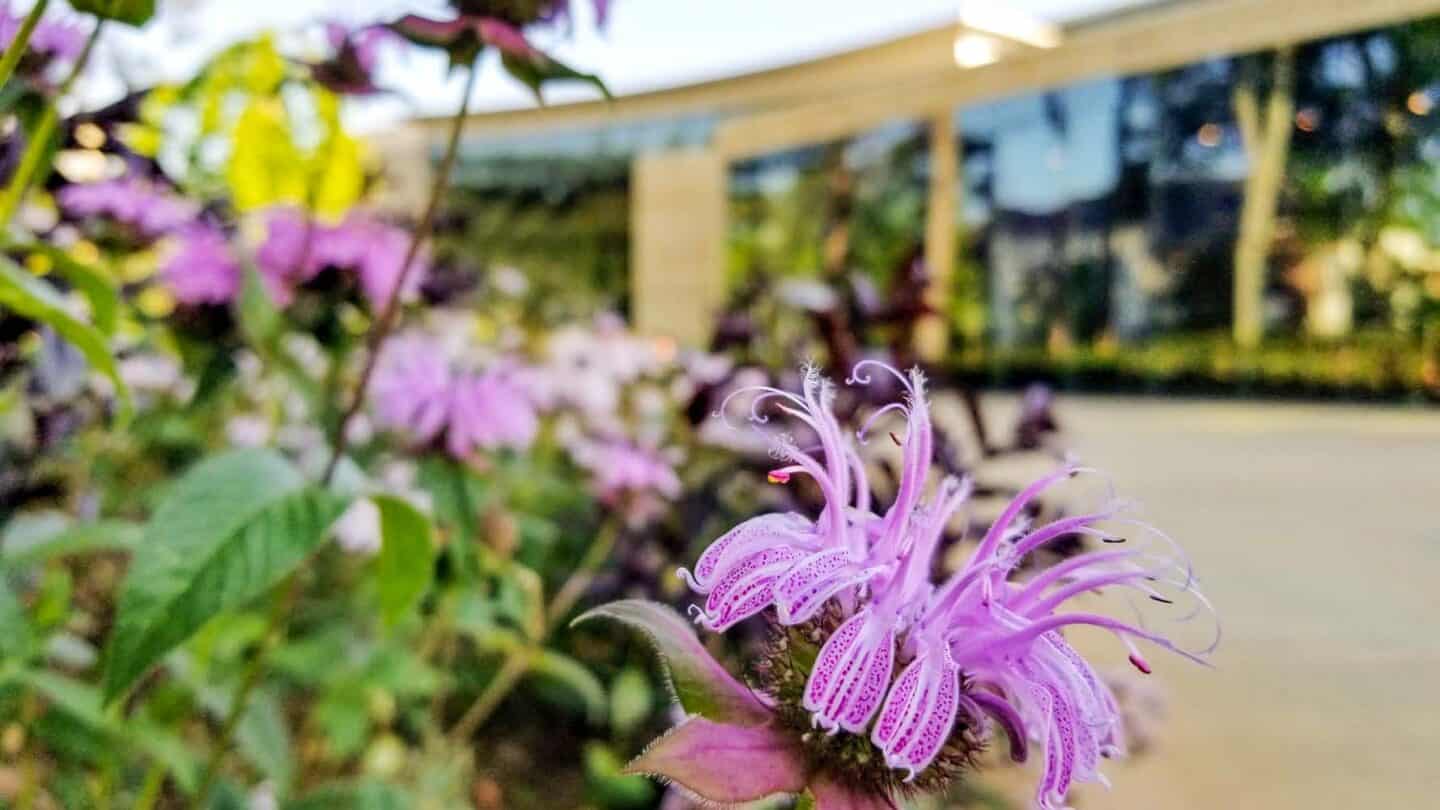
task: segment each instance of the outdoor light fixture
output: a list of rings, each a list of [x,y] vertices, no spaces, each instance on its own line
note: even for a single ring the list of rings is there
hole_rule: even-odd
[[[1042,19],[1014,10],[996,7],[988,2],[961,2],[959,16],[959,30],[954,43],[954,59],[957,66],[967,69],[985,66],[996,62],[1017,45],[1048,49],[1058,47],[1063,36],[1060,27]]]
[[[999,42],[987,35],[971,32],[963,32],[956,37],[954,44],[954,60],[959,67],[966,69],[980,67],[994,63],[1000,58],[1001,47]]]
[[[1061,43],[1062,35],[1060,27],[1045,20],[1014,9],[1006,8],[988,1],[982,2],[962,2],[960,13],[960,23],[962,27],[971,31],[986,33],[1034,47],[1048,49],[1057,47]]]

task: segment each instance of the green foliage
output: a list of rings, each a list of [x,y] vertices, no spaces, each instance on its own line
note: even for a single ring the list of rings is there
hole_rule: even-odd
[[[433,531],[429,518],[404,498],[382,495],[370,498],[379,512],[381,535],[381,549],[375,564],[381,612],[387,623],[394,625],[411,610],[429,587],[434,569],[434,550]]]
[[[324,539],[326,530],[345,505],[344,499],[308,484],[296,468],[271,451],[232,451],[204,461],[177,480],[147,526],[144,541],[137,547],[120,598],[115,627],[105,656],[104,691],[107,702],[123,694],[146,670],[216,615],[240,607],[269,590],[298,566]]]
[[[143,25],[153,17],[156,9],[156,0],[70,0],[70,4],[75,10],[92,14],[102,19],[115,21],[138,27]]]
[[[128,388],[119,374],[117,365],[100,331],[71,314],[62,296],[47,284],[31,275],[6,257],[0,256],[0,306],[50,327],[64,339],[80,350],[90,365],[110,379],[119,398],[121,422],[128,421],[131,414],[131,400]]]
[[[24,253],[41,255],[52,264],[56,273],[87,299],[95,326],[104,335],[113,335],[117,324],[120,307],[119,292],[111,274],[76,259],[68,253],[47,243],[31,241],[15,244],[15,248]]]

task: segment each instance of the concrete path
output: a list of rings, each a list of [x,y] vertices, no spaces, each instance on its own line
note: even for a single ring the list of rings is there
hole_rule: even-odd
[[[1070,443],[1085,461],[1111,473],[1122,492],[1140,499],[1147,519],[1171,533],[1188,549],[1223,620],[1225,639],[1210,672],[1158,653],[1150,657],[1170,696],[1169,715],[1158,750],[1142,760],[1108,768],[1114,790],[1087,790],[1075,796],[1078,809],[1259,810],[1440,807],[1440,410],[1063,397],[1058,410]],[[996,416],[1013,408],[1013,399],[995,399]],[[1012,774],[999,781],[1025,784],[1033,775]],[[1117,656],[1097,638],[1093,649]]]

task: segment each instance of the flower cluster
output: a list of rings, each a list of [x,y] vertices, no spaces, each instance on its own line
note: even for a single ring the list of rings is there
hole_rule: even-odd
[[[271,293],[281,302],[288,301],[295,287],[311,280],[328,268],[355,272],[362,291],[373,307],[382,307],[394,293],[401,276],[410,241],[409,232],[384,222],[365,210],[355,210],[338,223],[332,225],[312,220],[293,207],[277,207],[266,215],[267,237],[256,253],[257,265]],[[414,259],[418,264],[406,277],[404,295],[416,293],[428,267],[428,259],[421,254]]]
[[[567,448],[576,464],[590,473],[593,489],[602,503],[621,511],[631,525],[646,522],[662,511],[665,503],[681,495],[682,483],[674,468],[672,461],[662,453],[621,438],[601,440],[578,438],[568,443]]]
[[[52,62],[70,62],[77,58],[84,47],[86,34],[78,24],[60,21],[50,18],[42,18],[32,32],[24,59],[36,58],[46,65]],[[24,21],[24,15],[12,13],[8,0],[0,4],[0,50],[9,48]]]
[[[130,175],[116,179],[69,185],[59,190],[56,195],[57,203],[68,216],[78,219],[95,218],[109,220],[131,229],[135,235],[143,239],[155,239],[194,222],[199,207],[157,183]]]
[[[748,417],[755,423],[767,423],[766,405],[794,419],[814,435],[818,447],[803,450],[788,436],[775,437],[776,484],[807,475],[823,493],[827,504],[815,520],[796,513],[766,514],[748,520],[717,539],[681,577],[706,602],[692,608],[700,625],[719,632],[770,608],[779,628],[808,628],[809,637],[823,640],[794,700],[824,741],[843,733],[870,745],[879,755],[830,764],[829,778],[882,802],[940,761],[966,761],[979,735],[996,724],[1005,732],[1013,758],[1023,761],[1032,742],[1042,747],[1043,770],[1035,806],[1061,808],[1072,784],[1102,780],[1099,761],[1125,750],[1121,713],[1112,690],[1061,633],[1066,627],[1091,626],[1110,631],[1126,646],[1133,667],[1148,674],[1150,665],[1135,644],[1138,639],[1200,662],[1214,646],[1192,653],[1144,626],[1093,612],[1062,610],[1074,597],[1107,588],[1169,605],[1182,598],[1209,609],[1184,558],[1165,536],[1126,517],[1122,501],[1040,526],[1028,526],[1025,510],[1044,491],[1085,471],[1071,462],[1023,489],[991,525],[966,563],[941,583],[931,583],[937,549],[950,521],[967,503],[971,483],[947,477],[926,493],[935,448],[922,375],[868,361],[857,364],[850,382],[868,385],[873,370],[894,377],[906,396],[874,413],[851,442],[830,411],[836,390],[812,368],[798,394],[769,387],[754,389]],[[884,512],[876,512],[859,447],[873,422],[894,412],[904,417],[902,472],[893,500]],[[1105,543],[1020,582],[1013,577],[1024,558],[1051,543],[1078,534]],[[1138,538],[1120,537],[1102,525],[1129,524]],[[883,761],[883,773],[869,774],[855,762]],[[772,710],[784,717],[786,695],[771,694]]]
[[[384,347],[376,369],[373,393],[376,415],[383,426],[406,433],[416,442],[427,443],[443,438],[446,451],[458,458],[468,458],[480,450],[524,449],[534,441],[539,428],[538,411],[517,379],[519,367],[503,361],[481,371],[461,369],[451,362],[438,342],[416,333],[395,336]]]
[[[312,220],[293,207],[278,207],[265,214],[265,238],[255,252],[256,265],[268,293],[282,306],[292,301],[296,289],[329,269],[354,273],[361,293],[377,310],[393,295],[400,278],[410,238],[405,230],[388,224],[363,211],[355,211],[334,226]],[[167,259],[163,262],[159,274],[180,302],[222,304],[234,300],[241,288],[242,269],[233,240],[226,230],[204,218],[188,217],[170,226],[173,242]],[[403,295],[414,295],[428,270],[428,259],[422,254],[414,260],[418,265],[407,275]]]

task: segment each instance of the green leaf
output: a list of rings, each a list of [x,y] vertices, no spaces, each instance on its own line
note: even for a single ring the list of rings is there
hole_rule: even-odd
[[[763,724],[769,721],[770,713],[751,692],[714,659],[699,641],[691,624],[666,605],[639,599],[616,601],[593,609],[572,621],[572,626],[597,618],[608,618],[644,633],[654,646],[675,699],[687,713],[700,715],[716,722],[747,726]]]
[[[324,539],[329,526],[345,506],[345,498],[310,485],[292,465],[273,451],[239,450],[212,457],[193,467],[174,484],[147,526],[142,543],[136,548],[120,597],[116,621],[106,653],[103,681],[105,699],[111,702],[131,686],[145,671],[216,615],[239,608],[269,590],[303,562]]]
[[[0,307],[5,307],[23,316],[48,325],[67,341],[77,347],[92,366],[109,378],[115,386],[122,422],[128,421],[131,413],[131,401],[128,389],[118,372],[118,367],[106,344],[105,338],[96,328],[72,316],[59,293],[5,257],[0,256]]]
[[[116,21],[137,27],[143,25],[151,19],[156,11],[156,0],[70,0],[71,7],[78,11],[92,14],[103,19]]]
[[[586,709],[588,720],[597,723],[603,719],[607,706],[607,699],[604,687],[597,677],[584,665],[570,657],[552,650],[543,650],[532,660],[531,671],[536,674],[553,678],[573,691],[582,701]]]
[[[295,758],[292,753],[290,736],[281,704],[273,692],[261,689],[253,693],[235,731],[236,749],[244,756],[281,792],[289,788],[294,772]]]
[[[105,335],[112,335],[117,325],[120,300],[117,286],[110,275],[99,269],[76,259],[66,251],[42,242],[27,241],[13,245],[19,251],[43,255],[52,263],[55,272],[88,300],[96,327]]]
[[[297,799],[287,802],[283,806],[284,810],[399,810],[413,806],[413,800],[394,786],[377,781],[368,780],[352,783],[338,783],[320,787]]]
[[[433,575],[435,550],[432,526],[427,516],[405,499],[390,495],[378,495],[371,498],[379,513],[382,543],[375,565],[381,613],[387,624],[393,625],[415,606],[428,588]]]
[[[637,808],[654,806],[656,785],[646,777],[635,775],[625,775],[623,771],[625,763],[609,746],[599,741],[586,742],[583,752],[584,771],[594,801],[604,808]]]
[[[61,557],[105,551],[128,551],[139,543],[143,530],[141,526],[132,522],[113,520],[79,525],[63,529],[47,536],[21,545],[13,545],[7,541],[0,555],[8,566],[30,565]]]
[[[612,684],[610,691],[610,718],[612,726],[619,735],[626,735],[633,731],[650,716],[652,708],[652,691],[650,682],[645,673],[634,667],[627,667],[621,671]]]
[[[282,326],[282,317],[279,310],[265,288],[258,271],[253,264],[247,262],[244,268],[239,301],[239,322],[243,332],[252,345],[263,347],[269,347]]]
[[[29,657],[33,643],[33,632],[30,622],[18,597],[11,588],[5,576],[0,571],[0,665],[23,660]]]
[[[93,686],[55,673],[35,670],[21,673],[19,681],[45,698],[53,707],[94,732],[117,740],[124,739],[167,767],[177,784],[187,792],[193,792],[198,783],[198,764],[192,751],[184,742],[167,730],[149,722],[132,719],[121,723],[119,718],[105,710],[100,694]]]
[[[600,91],[607,100],[614,100],[604,82],[597,75],[583,72],[540,53],[530,59],[507,54],[502,54],[502,63],[506,71],[514,78],[531,89],[540,104],[544,104],[542,93],[544,85],[557,81],[578,81],[590,84]]]

